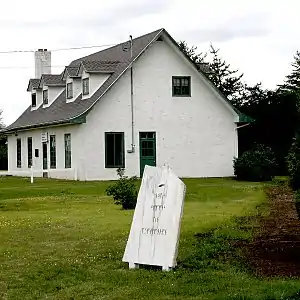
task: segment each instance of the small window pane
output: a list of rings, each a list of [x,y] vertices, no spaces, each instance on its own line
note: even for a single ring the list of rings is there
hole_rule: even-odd
[[[21,168],[21,139],[17,139],[17,168]]]
[[[29,169],[32,165],[32,137],[28,137],[27,142],[28,159],[28,167]]]
[[[50,135],[50,168],[54,169],[55,167],[56,169],[56,139],[55,135]]]

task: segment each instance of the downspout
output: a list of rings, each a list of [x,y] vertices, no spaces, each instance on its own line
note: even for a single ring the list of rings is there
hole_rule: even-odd
[[[130,150],[127,150],[128,153],[134,153],[135,151],[134,134],[134,110],[133,93],[133,63],[131,62],[130,72],[130,76],[131,94],[131,141],[132,141]],[[130,43],[131,59],[132,62],[133,53],[133,49],[132,48],[133,44],[132,39],[132,35],[130,35]]]

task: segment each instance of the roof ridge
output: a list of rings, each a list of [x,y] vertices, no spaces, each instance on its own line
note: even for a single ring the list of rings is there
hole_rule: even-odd
[[[77,63],[81,61],[82,61],[90,56],[97,54],[99,54],[106,51],[110,51],[114,49],[119,47],[119,46],[124,44],[128,42],[129,40],[129,39],[127,40],[110,47],[104,49],[87,55],[83,57],[74,60],[68,65],[72,67],[72,64]],[[164,30],[164,28],[160,28],[158,29],[148,33],[146,33],[137,37],[133,39],[133,44],[134,42],[135,41],[141,39],[149,35],[151,35],[157,32],[157,33],[163,30]]]

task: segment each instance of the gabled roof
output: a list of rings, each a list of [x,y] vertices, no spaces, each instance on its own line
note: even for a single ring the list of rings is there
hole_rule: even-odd
[[[65,86],[66,83],[65,82],[61,77],[61,74],[42,74],[39,84],[39,87],[41,87],[42,82],[44,85],[51,86]]]
[[[89,111],[92,107],[127,69],[132,61],[136,59],[160,34],[164,29],[160,29],[132,40],[133,44],[132,50],[133,54],[132,60],[130,58],[130,51],[123,51],[123,47],[127,42],[119,44],[115,46],[73,61],[68,67],[79,67],[82,61],[119,61],[121,62],[116,68],[114,72],[90,98],[80,101],[81,95],[73,102],[66,103],[65,91],[47,108],[40,107],[32,111],[30,105],[21,116],[13,123],[6,128],[6,133],[13,131],[41,126],[45,126],[55,124],[59,124],[76,122]],[[60,73],[60,79],[63,77]]]
[[[28,84],[27,91],[31,91],[29,90],[34,89],[38,88],[40,80],[41,79],[30,79]]]
[[[131,51],[124,51],[128,41],[73,61],[60,75],[44,76],[44,79],[56,82],[61,82],[65,72],[71,73],[77,76],[78,69],[82,64],[91,70],[105,70],[113,73],[94,94],[89,98],[81,102],[81,95],[73,102],[67,103],[65,97],[65,91],[47,108],[40,107],[32,112],[30,105],[27,109],[14,123],[7,127],[5,131],[9,132],[17,130],[50,125],[77,122],[82,122],[85,116],[95,104],[113,85],[139,56],[155,41],[165,33],[180,50],[178,45],[172,37],[163,29],[160,29],[134,39],[133,38],[132,55],[131,59]],[[224,103],[235,112],[237,112],[232,106],[213,84],[209,83],[219,94]],[[111,62],[109,63],[102,63],[104,62]],[[190,59],[186,56],[190,61],[192,63]],[[200,68],[199,72],[202,72]]]
[[[91,60],[93,61],[87,60],[85,60],[81,62],[81,64],[85,71],[91,73],[113,73],[119,66],[121,62],[119,61],[106,61],[100,60],[102,61],[97,61]]]
[[[76,66],[74,67],[70,66],[66,66],[62,74],[61,75],[62,80],[64,80],[65,74],[66,73],[67,73],[69,77],[73,78],[75,77],[79,77],[79,72],[80,66]]]

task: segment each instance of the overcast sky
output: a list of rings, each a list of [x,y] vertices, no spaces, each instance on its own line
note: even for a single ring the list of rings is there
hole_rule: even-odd
[[[190,45],[196,45],[200,51],[207,51],[210,43],[220,49],[220,53],[227,62],[244,73],[244,78],[250,85],[260,81],[268,88],[272,88],[279,84],[289,72],[294,53],[300,48],[300,0],[294,0],[208,0],[122,0],[86,0],[82,1],[56,0],[46,1],[26,0],[11,0],[2,2],[0,13],[0,51],[21,50],[35,50],[39,48],[55,49],[62,48],[114,44],[127,40],[129,35],[138,36],[163,27],[178,41],[183,39]],[[26,90],[29,78],[34,77],[34,53],[0,54],[0,77],[2,88],[2,96],[0,100],[0,107],[3,111],[4,124],[9,125],[30,105],[30,95]],[[74,59],[97,51],[101,48],[79,50],[52,51],[52,73],[59,73]]]

